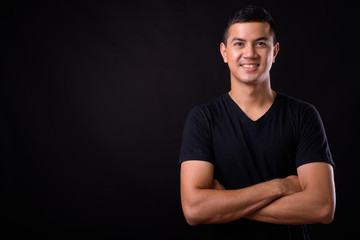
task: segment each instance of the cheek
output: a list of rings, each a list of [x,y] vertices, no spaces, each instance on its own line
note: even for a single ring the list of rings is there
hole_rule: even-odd
[[[264,52],[261,54],[261,57],[266,65],[271,65],[273,60],[272,51],[271,53],[268,51]]]
[[[268,61],[267,62],[269,66],[270,64],[270,68],[272,64],[274,59],[273,55],[269,54],[271,55],[268,55]]]
[[[232,52],[232,53],[228,55],[228,59],[229,63],[237,64],[237,61],[238,63],[240,56],[241,58],[241,54],[240,53]]]
[[[267,53],[268,57],[268,61],[271,62],[272,62],[273,58],[274,58],[273,53],[273,49],[272,49]]]

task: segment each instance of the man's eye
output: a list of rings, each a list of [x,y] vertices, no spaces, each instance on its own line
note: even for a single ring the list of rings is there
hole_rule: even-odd
[[[257,42],[256,45],[258,46],[262,46],[260,47],[266,46],[266,43],[264,42]]]
[[[234,46],[244,46],[244,43],[240,42],[236,42],[235,44],[234,42]]]

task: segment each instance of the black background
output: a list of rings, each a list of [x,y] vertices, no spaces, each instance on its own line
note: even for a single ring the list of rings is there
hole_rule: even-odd
[[[77,2],[52,1],[44,2],[13,1],[12,5],[2,6],[3,55],[2,105],[2,167],[3,202],[1,211],[4,233],[14,237],[35,237],[47,239],[62,239],[71,237],[100,239],[125,236],[145,236],[149,238],[171,238],[209,237],[207,226],[189,227],[183,217],[180,204],[178,158],[184,120],[192,107],[214,98],[229,90],[229,72],[220,55],[219,48],[223,31],[230,16],[239,8],[249,3],[263,5],[273,16],[277,24],[281,49],[271,72],[273,89],[314,104],[322,116],[331,149],[336,165],[337,207],[335,219],[330,225],[314,225],[309,227],[314,239],[344,239],[355,236],[359,201],[357,174],[360,165],[356,139],[359,119],[357,98],[358,94],[359,42],[358,38],[357,5],[349,5],[344,2],[314,1],[305,2],[243,1],[119,1]]]

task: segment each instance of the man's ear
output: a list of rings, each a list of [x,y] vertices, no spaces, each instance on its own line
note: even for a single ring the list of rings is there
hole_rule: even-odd
[[[273,53],[273,62],[275,62],[275,59],[280,49],[280,46],[278,41],[274,46]]]
[[[226,47],[224,43],[222,42],[220,45],[220,52],[223,58],[224,62],[225,63],[227,63],[228,62],[226,54]]]

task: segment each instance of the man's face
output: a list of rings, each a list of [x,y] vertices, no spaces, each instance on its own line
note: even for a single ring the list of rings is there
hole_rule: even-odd
[[[270,72],[271,66],[279,50],[279,44],[273,45],[273,38],[269,24],[261,22],[248,22],[246,23],[237,23],[232,25],[229,29],[229,36],[227,40],[227,45],[221,42],[220,49],[225,63],[228,63],[231,74],[232,81],[235,80],[248,84],[257,84],[259,81],[270,80]]]

